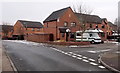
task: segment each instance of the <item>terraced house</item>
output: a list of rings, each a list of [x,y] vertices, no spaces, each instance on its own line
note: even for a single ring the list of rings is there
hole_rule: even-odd
[[[39,32],[42,32],[43,25],[39,22],[31,21],[19,20],[15,23],[14,28],[13,37],[19,39],[23,39],[27,38],[28,35],[31,34]]]
[[[112,35],[112,27],[110,27],[106,18],[100,18],[99,16],[95,15],[84,14],[78,13],[74,13],[72,9],[70,7],[66,7],[68,8],[65,8],[55,11],[52,13],[43,21],[44,25],[43,25],[39,22],[28,21],[22,20],[18,20],[14,26],[13,38],[14,37],[20,39],[24,39],[28,37],[29,34],[35,34],[34,35],[34,36],[32,35],[33,36],[30,35],[29,39],[30,41],[35,36],[39,39],[35,39],[39,42],[38,40],[40,40],[40,37],[44,37],[45,40],[48,41],[55,41],[59,40],[64,41],[75,41],[76,31],[85,31],[87,29],[95,29],[99,30],[99,35],[102,39],[103,40],[107,40],[107,37],[111,35]],[[43,43],[45,41],[42,39],[41,39]],[[47,35],[49,36],[46,36]]]
[[[75,32],[81,30],[83,31],[87,29],[97,29],[101,32],[99,34],[102,39],[102,40],[106,40],[108,38],[106,37],[112,35],[111,31],[112,31],[110,26],[109,28],[108,22],[106,18],[100,18],[99,16],[95,15],[84,14],[78,13],[74,13],[70,7],[66,7],[68,8],[65,8],[55,11],[49,16],[45,19],[43,23],[44,23],[44,32],[47,33],[52,33],[54,36],[54,40],[64,40],[68,41],[75,40]]]

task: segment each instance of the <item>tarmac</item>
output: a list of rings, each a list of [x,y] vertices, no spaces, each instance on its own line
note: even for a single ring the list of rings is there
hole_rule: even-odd
[[[99,60],[98,61],[106,67],[111,70],[116,72],[120,73],[120,53],[114,53],[116,52],[112,53],[105,53],[101,55],[100,56]],[[7,54],[5,49],[2,45],[2,42],[0,42],[0,72],[9,71],[17,71],[14,65],[11,60]]]

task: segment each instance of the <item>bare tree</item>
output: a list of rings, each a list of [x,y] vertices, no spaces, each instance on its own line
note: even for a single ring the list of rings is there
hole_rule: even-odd
[[[1,28],[3,33],[4,33],[5,36],[8,36],[8,34],[12,28],[10,27],[9,23],[5,22],[3,22],[2,28]]]
[[[80,3],[78,4],[74,4],[72,7],[73,11],[76,13],[89,14],[90,14],[94,11],[90,8],[87,8],[86,5],[82,4],[84,3]]]
[[[77,3],[79,4],[74,4],[72,7],[73,11],[76,13],[86,14],[90,14],[94,11],[90,8],[86,8],[88,7],[82,3]],[[79,18],[80,19],[80,23],[81,25],[80,26],[82,30],[81,35],[81,41],[83,41],[83,33],[85,32],[86,28],[86,23],[88,22],[84,21],[88,18],[86,17],[83,18],[85,19]]]

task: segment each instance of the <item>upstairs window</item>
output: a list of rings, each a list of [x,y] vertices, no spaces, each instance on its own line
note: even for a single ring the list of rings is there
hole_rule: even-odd
[[[96,28],[98,28],[98,25],[96,25]]]
[[[35,31],[34,27],[33,29],[32,27],[32,31]]]
[[[67,27],[68,26],[68,22],[64,22],[64,26]]]
[[[105,27],[103,24],[102,26],[103,30]]]
[[[75,21],[74,23],[73,21],[71,24],[72,27],[75,27],[76,25]]]

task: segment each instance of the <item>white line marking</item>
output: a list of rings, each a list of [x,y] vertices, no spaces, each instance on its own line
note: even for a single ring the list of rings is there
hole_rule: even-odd
[[[67,55],[69,53],[63,53]]]
[[[59,52],[64,52],[61,50],[59,50]]]
[[[87,60],[83,59],[84,62],[90,62]]]
[[[84,59],[87,59],[87,57],[83,56]]]
[[[83,58],[77,57],[77,59],[81,60]]]
[[[75,57],[73,58],[77,57],[73,55],[72,57]]]
[[[66,53],[63,51],[61,51],[61,53]]]
[[[106,68],[103,66],[98,66],[98,67],[104,69],[102,68]]]
[[[73,55],[78,55],[74,53],[73,53]]]
[[[98,53],[95,51],[89,51],[87,52],[94,53]]]
[[[89,58],[90,61],[96,61],[93,59]]]
[[[91,62],[89,63],[92,65],[98,65],[98,64]]]
[[[72,56],[71,54],[67,54],[67,55]]]
[[[73,47],[74,48],[75,47],[79,47],[76,45],[72,45],[74,46],[68,46],[72,48]]]
[[[76,56],[82,57],[82,55],[78,55]]]

